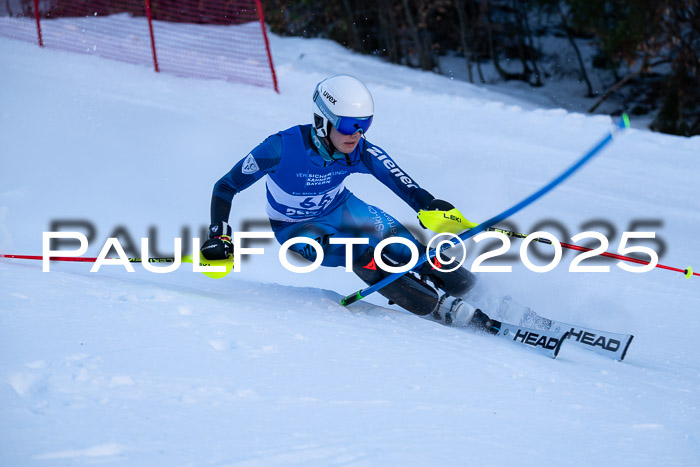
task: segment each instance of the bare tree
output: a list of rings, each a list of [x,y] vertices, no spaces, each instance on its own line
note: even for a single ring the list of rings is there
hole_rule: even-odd
[[[458,15],[460,34],[460,38],[462,47],[465,57],[468,74],[469,82],[473,83],[474,79],[472,69],[472,50],[469,44],[470,38],[469,29],[467,23],[467,15],[464,0],[455,0],[455,4]]]
[[[426,44],[416,23],[408,0],[402,0],[403,7],[408,30],[412,40],[418,59],[418,66],[424,70],[432,70],[433,66],[431,54],[429,48]]]
[[[558,0],[556,6],[561,21],[562,27],[566,33],[569,41],[576,54],[579,65],[581,71],[581,75],[587,86],[588,92],[587,97],[593,97],[594,95],[592,87],[580,50],[575,41],[571,28],[569,27],[567,18]]]

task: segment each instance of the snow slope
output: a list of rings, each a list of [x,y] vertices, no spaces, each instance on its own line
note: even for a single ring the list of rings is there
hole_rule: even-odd
[[[698,349],[700,282],[666,270],[633,275],[611,264],[610,273],[568,273],[571,254],[552,272],[537,275],[516,262],[512,273],[483,274],[473,301],[487,310],[507,294],[548,317],[637,336],[623,364],[566,345],[556,361],[491,337],[442,326],[390,307],[378,296],[344,309],[338,299],[363,285],[340,268],[301,275],[287,272],[278,264],[276,244],[265,243],[265,254],[245,261],[242,273],[212,281],[185,266],[170,275],[105,267],[93,274],[87,264],[52,264],[50,273],[41,272],[41,262],[1,261],[0,274],[0,465],[128,465],[132,466],[327,465],[537,465],[550,461],[565,465],[690,465],[700,463],[700,356]],[[329,41],[271,37],[282,93],[216,81],[202,81],[155,74],[148,68],[48,50],[10,40],[0,39],[0,252],[41,254],[41,236],[53,220],[84,219],[98,229],[87,255],[95,256],[108,236],[121,227],[137,240],[155,226],[158,251],[172,251],[172,239],[207,224],[211,186],[219,177],[267,135],[310,119],[310,96],[317,81],[330,74],[349,72],[365,80],[374,94],[377,113],[368,139],[385,148],[419,183],[441,198],[451,200],[473,221],[485,220],[524,198],[567,167],[611,127],[611,118],[537,109],[532,104],[432,74],[409,70],[354,54]],[[700,241],[694,231],[700,221],[696,179],[700,171],[700,138],[685,139],[632,129],[557,190],[511,219],[524,232],[544,219],[558,219],[573,235],[592,219],[606,219],[617,227],[610,251],[633,220],[661,221],[656,230],[667,246],[662,264],[700,269]],[[413,211],[370,177],[355,176],[348,185],[361,198],[383,207],[407,225],[416,227]],[[239,231],[243,220],[264,219],[264,187],[261,182],[236,197],[231,222]]]

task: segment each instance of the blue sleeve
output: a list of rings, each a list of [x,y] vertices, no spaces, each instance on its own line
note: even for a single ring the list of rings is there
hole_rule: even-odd
[[[252,150],[249,154],[238,162],[229,172],[216,182],[213,191],[211,206],[211,222],[228,221],[231,207],[231,202],[235,194],[245,189],[269,173],[274,172],[278,166],[281,158],[282,148],[282,137],[279,133],[269,137]]]
[[[379,147],[364,140],[364,144],[361,152],[361,159],[363,164],[371,174],[389,188],[417,212],[421,209],[425,209],[434,198],[428,191],[422,188],[405,172]]]

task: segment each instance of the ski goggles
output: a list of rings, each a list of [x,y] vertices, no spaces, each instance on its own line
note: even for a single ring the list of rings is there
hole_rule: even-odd
[[[314,101],[324,115],[336,129],[340,133],[344,135],[352,135],[360,131],[361,131],[364,135],[371,125],[374,116],[362,117],[339,117],[332,113],[325,103],[319,92],[317,91],[314,96]]]

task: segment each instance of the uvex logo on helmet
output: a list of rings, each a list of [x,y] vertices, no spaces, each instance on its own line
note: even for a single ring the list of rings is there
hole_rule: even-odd
[[[325,97],[334,105],[336,104],[337,100],[326,90],[324,90],[323,95]]]

